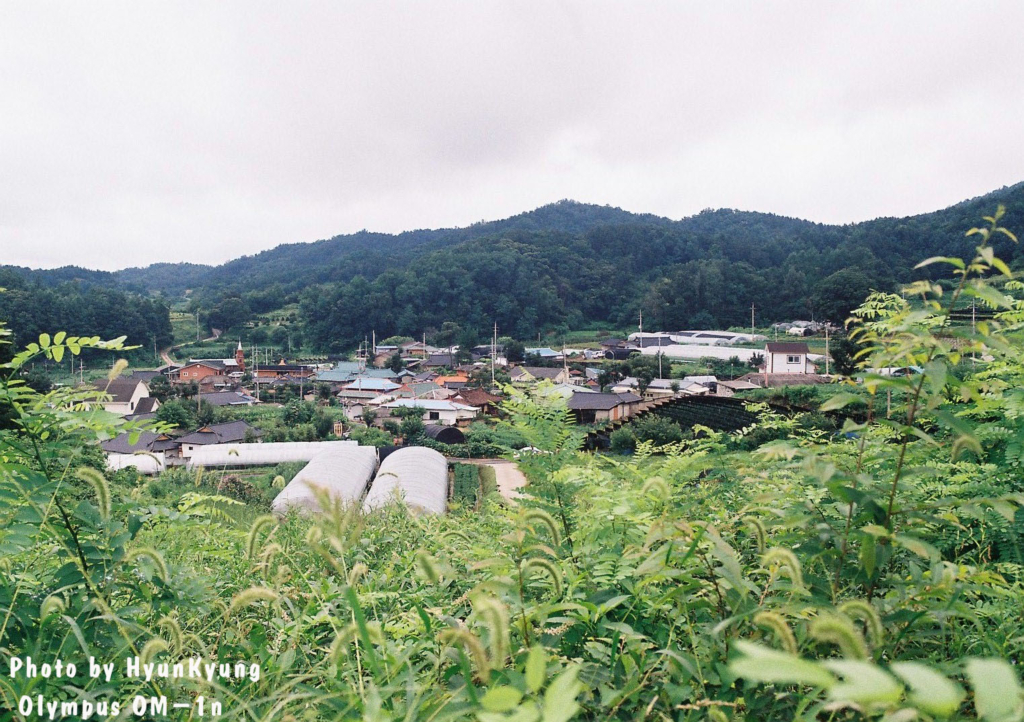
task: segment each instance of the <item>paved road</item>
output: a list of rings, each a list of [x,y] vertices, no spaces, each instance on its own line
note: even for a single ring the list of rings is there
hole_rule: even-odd
[[[495,470],[496,482],[499,493],[508,500],[514,501],[521,496],[519,490],[527,484],[527,480],[525,476],[519,469],[516,463],[503,459],[475,459],[453,458],[449,461],[491,466]]]

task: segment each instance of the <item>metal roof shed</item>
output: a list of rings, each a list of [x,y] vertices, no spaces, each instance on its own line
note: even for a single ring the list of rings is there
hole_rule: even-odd
[[[273,513],[282,515],[293,509],[305,514],[322,511],[315,490],[324,489],[332,501],[345,505],[357,504],[369,484],[377,465],[377,454],[373,447],[357,446],[335,446],[318,454],[306,465],[278,495],[272,504]]]
[[[448,484],[447,462],[444,456],[435,450],[424,447],[406,447],[393,452],[383,461],[364,503],[364,511],[369,512],[382,507],[397,497],[403,500],[410,509],[427,513],[443,514],[446,508]]]

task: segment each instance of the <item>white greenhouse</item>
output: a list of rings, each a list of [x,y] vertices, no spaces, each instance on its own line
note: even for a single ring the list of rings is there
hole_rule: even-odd
[[[126,468],[134,468],[140,473],[146,475],[155,475],[161,473],[165,468],[165,456],[163,452],[142,452],[133,454],[107,453],[106,464],[108,469],[115,471]]]
[[[403,500],[410,509],[427,513],[441,514],[445,512],[448,492],[448,480],[447,461],[441,453],[425,447],[406,447],[393,452],[385,458],[367,495],[363,507],[367,513],[383,506],[397,498]]]
[[[365,447],[354,444],[333,445],[325,450],[326,443],[314,444],[321,449],[276,497],[272,505],[273,512],[281,516],[291,510],[297,510],[304,514],[320,512],[321,508],[317,496],[317,489],[325,490],[332,502],[344,505],[358,504],[371,480],[377,465],[377,453],[375,447]]]
[[[213,444],[197,447],[189,458],[188,467],[258,466],[274,465],[285,462],[309,461],[326,451],[343,448],[353,448],[358,446],[357,441],[340,441]]]

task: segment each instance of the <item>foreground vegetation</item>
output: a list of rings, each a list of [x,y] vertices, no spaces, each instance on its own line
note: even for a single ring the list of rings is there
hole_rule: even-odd
[[[338,507],[313,520],[234,516],[238,503],[203,486],[202,475],[180,479],[177,500],[157,503],[147,481],[112,481],[95,467],[94,442],[112,433],[112,419],[80,408],[80,392],[57,390],[41,396],[12,376],[0,385],[0,402],[7,408],[0,473],[0,656],[85,662],[88,658],[169,661],[190,656],[261,664],[259,680],[51,679],[0,676],[1,705],[15,711],[23,694],[76,700],[129,699],[134,695],[221,699],[230,719],[476,719],[485,722],[586,719],[1023,719],[1024,701],[1014,665],[1024,650],[1022,407],[1024,304],[991,287],[986,277],[1009,270],[991,253],[990,235],[1003,234],[996,215],[980,232],[978,254],[970,264],[944,258],[958,281],[952,294],[925,282],[910,289],[927,300],[913,308],[898,295],[873,294],[859,311],[855,332],[869,367],[921,367],[923,373],[898,378],[866,375],[824,402],[823,413],[856,404],[860,411],[837,432],[763,412],[757,425],[730,435],[695,426],[691,437],[660,446],[639,440],[630,456],[586,455],[565,407],[514,394],[505,406],[516,435],[539,451],[520,458],[531,495],[514,507],[489,494],[440,517],[410,517],[400,505],[370,516]],[[120,351],[120,344],[57,335],[21,352],[6,368],[14,373],[39,355],[62,356],[85,347]],[[948,325],[948,311],[965,296],[998,312],[975,333]],[[951,371],[975,349],[988,360],[963,378]],[[897,392],[888,417],[878,411],[889,388]],[[463,496],[472,491],[471,473],[462,471]]]

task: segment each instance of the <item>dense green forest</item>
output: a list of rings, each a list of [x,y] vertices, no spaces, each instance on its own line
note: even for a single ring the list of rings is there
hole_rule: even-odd
[[[0,287],[5,289],[0,295],[0,318],[14,326],[15,343],[25,345],[37,339],[39,335],[55,328],[65,329],[76,335],[109,338],[126,335],[128,344],[140,346],[150,351],[170,345],[172,337],[168,306],[161,300],[147,295],[77,280],[67,280],[50,285],[42,283],[38,276],[30,276],[31,280],[9,268],[0,268]]]
[[[519,439],[505,452],[529,478],[522,497],[504,499],[461,466],[455,472],[459,494],[445,514],[415,514],[399,501],[373,513],[329,503],[313,516],[272,517],[260,490],[280,490],[297,465],[269,466],[247,481],[228,469],[175,469],[153,477],[106,469],[96,444],[125,428],[124,420],[82,403],[96,392],[63,387],[40,393],[18,378],[35,361],[92,351],[119,354],[123,345],[49,332],[0,367],[0,666],[0,706],[9,720],[40,720],[51,703],[64,717],[127,718],[199,719],[198,704],[222,703],[225,720],[475,720],[479,722],[822,720],[1022,722],[1024,702],[1017,666],[1024,650],[1024,442],[1024,302],[1006,293],[1024,288],[992,250],[996,239],[1013,240],[996,213],[972,237],[973,255],[930,261],[945,285],[922,280],[902,294],[874,293],[855,311],[852,334],[865,351],[863,368],[910,367],[920,372],[898,378],[861,371],[822,391],[821,413],[851,412],[837,431],[751,404],[755,422],[730,434],[691,423],[685,438],[638,441],[630,455],[582,453],[582,435],[560,397],[506,389],[502,434]],[[991,317],[974,328],[951,322],[951,312],[963,300],[975,300]],[[127,659],[147,664],[183,664],[181,677],[128,675]],[[75,664],[78,675],[29,674],[25,659]],[[208,681],[183,672],[194,657],[227,666]],[[148,700],[165,698],[187,708],[159,716]],[[88,675],[89,658],[113,665],[110,675]]]
[[[1024,218],[1024,183],[937,212],[906,218],[886,218],[843,226],[825,225],[768,214],[727,210],[708,211],[678,221],[564,200],[511,218],[458,229],[422,230],[393,235],[363,232],[316,242],[285,245],[212,268],[193,264],[164,264],[106,274],[82,270],[81,282],[99,286],[128,287],[180,298],[187,288],[192,309],[199,308],[209,327],[228,329],[289,303],[300,302],[304,343],[320,351],[346,351],[376,331],[379,338],[397,334],[415,336],[449,322],[485,337],[495,321],[504,334],[530,339],[542,331],[579,328],[598,322],[632,326],[642,308],[651,328],[670,329],[749,325],[751,304],[756,305],[759,323],[814,317],[841,322],[871,289],[886,291],[929,273],[913,270],[912,258],[963,253],[970,248],[960,230],[997,203],[1005,205],[1010,223]],[[41,284],[77,278],[75,269],[21,271]],[[995,249],[1013,266],[1023,260],[1018,247],[1000,240]]]

